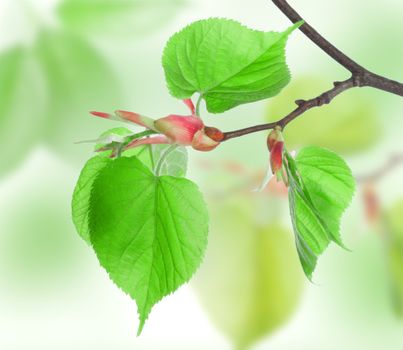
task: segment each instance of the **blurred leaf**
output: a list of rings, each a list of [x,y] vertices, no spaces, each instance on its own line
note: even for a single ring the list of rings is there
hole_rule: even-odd
[[[389,269],[392,291],[392,298],[395,312],[398,316],[403,317],[403,201],[399,201],[386,213],[387,233],[387,246]]]
[[[112,110],[120,104],[120,88],[112,71],[101,55],[85,41],[76,36],[62,32],[42,32],[35,47],[35,52],[41,64],[50,94],[50,100],[47,113],[49,121],[46,138],[51,148],[70,159],[83,162],[87,156],[82,145],[73,145],[77,141],[88,139],[90,135],[100,134],[104,126],[88,114],[90,110],[97,109]]]
[[[35,297],[35,303],[47,297],[55,298],[54,289],[62,289],[64,293],[69,287],[73,288],[71,282],[79,276],[78,271],[83,271],[83,267],[80,262],[81,252],[74,235],[74,228],[71,222],[68,209],[68,195],[66,184],[58,178],[54,184],[52,180],[57,179],[54,175],[47,177],[44,170],[43,176],[37,177],[31,171],[29,175],[30,181],[25,184],[21,181],[13,191],[2,196],[0,204],[1,209],[0,220],[0,276],[2,289],[6,288],[10,290],[11,295],[18,298],[18,304],[33,302],[32,293],[38,293]]]
[[[308,278],[311,279],[313,270],[315,269],[317,258],[327,247],[331,240],[343,247],[340,235],[340,222],[343,212],[349,205],[352,199],[355,187],[355,182],[350,169],[342,158],[330,151],[317,147],[306,147],[299,152],[295,161],[287,153],[287,173],[290,185],[289,190],[289,197],[291,217],[296,238],[296,243],[302,266]]]
[[[342,154],[350,154],[365,150],[376,143],[382,133],[382,127],[377,118],[375,106],[364,90],[358,89],[347,91],[339,96],[328,105],[312,109],[308,111],[288,125],[284,132],[287,146],[290,150],[309,145],[315,145],[328,148]],[[291,82],[281,95],[272,100],[268,106],[266,116],[268,122],[279,120],[297,107],[293,102],[298,99],[310,99],[333,87],[319,78],[297,78]]]
[[[212,113],[221,113],[242,104],[260,100],[277,95],[283,87],[287,85],[290,79],[290,74],[285,61],[285,47],[287,39],[291,32],[302,24],[298,23],[283,32],[266,32],[249,29],[238,22],[231,20],[213,18],[195,22],[186,27],[181,31],[170,38],[165,48],[163,56],[163,65],[169,90],[173,96],[181,99],[190,98],[195,92],[199,92],[206,101],[208,111]]]
[[[208,247],[205,259],[194,279],[194,286],[202,303],[215,326],[232,340],[235,349],[246,349],[284,324],[294,312],[300,298],[303,284],[303,278],[294,246],[291,232],[285,229],[276,221],[262,222],[258,221],[255,215],[261,195],[238,195],[232,196],[224,201],[212,201],[211,216],[211,227]],[[265,203],[267,213],[276,209]]]
[[[0,153],[1,157],[0,166],[0,176],[14,167],[26,157],[40,137],[44,126],[44,106],[46,97],[44,93],[44,88],[38,72],[38,68],[35,64],[30,54],[24,49],[20,47],[16,47],[6,51],[0,55]]]
[[[89,222],[91,242],[101,264],[109,274],[113,281],[136,301],[140,318],[139,334],[153,306],[162,298],[176,290],[180,285],[189,280],[200,263],[207,243],[208,217],[205,204],[197,186],[187,179],[166,176],[156,177],[138,159],[122,157],[113,161],[106,166],[95,180],[91,194],[89,214]]]
[[[125,36],[142,35],[147,31],[155,30],[174,16],[180,6],[184,4],[185,0],[65,0],[60,3],[57,11],[62,22],[65,26],[82,34],[102,34],[113,35],[119,37]]]

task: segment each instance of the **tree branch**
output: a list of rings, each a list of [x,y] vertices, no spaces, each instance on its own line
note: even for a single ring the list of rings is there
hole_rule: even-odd
[[[403,96],[403,84],[376,74],[369,71],[360,65],[338,49],[327,40],[306,22],[299,28],[308,38],[338,63],[349,71],[353,75],[348,79],[341,82],[335,82],[333,88],[310,100],[296,100],[298,107],[286,116],[276,122],[259,125],[224,133],[224,141],[237,137],[256,132],[273,128],[279,125],[283,130],[287,124],[307,111],[312,108],[321,106],[329,103],[338,95],[348,89],[355,87],[370,87],[385,91],[396,95]],[[304,19],[290,6],[286,0],[271,0],[294,24]]]
[[[372,172],[372,173],[361,176],[356,177],[357,182],[360,183],[373,183],[381,179],[397,167],[403,163],[403,153],[399,153],[392,155],[381,167]]]

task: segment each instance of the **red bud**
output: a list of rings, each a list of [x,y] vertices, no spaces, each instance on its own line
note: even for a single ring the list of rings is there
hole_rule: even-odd
[[[219,142],[223,141],[224,137],[224,135],[222,131],[214,127],[205,127],[204,130],[205,133],[208,137],[217,142]]]

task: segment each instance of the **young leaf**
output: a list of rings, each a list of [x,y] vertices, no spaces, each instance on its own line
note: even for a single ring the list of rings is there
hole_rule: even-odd
[[[160,170],[160,175],[168,175],[178,177],[185,177],[187,172],[188,156],[187,149],[184,147],[177,147],[165,157],[165,159]],[[166,149],[170,147],[170,145],[146,145],[127,150],[123,154],[123,156],[128,157],[135,156],[145,165],[153,172],[161,157],[164,153]]]
[[[195,22],[170,38],[164,51],[162,61],[169,90],[172,95],[180,99],[189,98],[196,92],[200,93],[206,101],[208,111],[212,113],[220,113],[242,104],[260,100],[277,95],[290,79],[290,74],[285,61],[285,46],[288,37],[293,30],[299,27],[302,23],[297,23],[283,32],[265,32],[250,29],[233,20],[212,18]]]
[[[355,181],[350,169],[344,160],[335,153],[323,148],[317,147],[306,147],[299,152],[296,158],[297,167],[305,187],[308,192],[314,206],[326,223],[332,240],[338,244],[343,246],[339,232],[341,216],[351,202],[355,189]]]
[[[129,158],[122,157],[111,162],[103,169],[95,180],[91,194],[89,220],[91,242],[100,262],[115,283],[136,301],[140,318],[139,333],[142,329],[151,309],[160,299],[176,290],[179,286],[188,281],[201,262],[207,242],[208,216],[204,201],[195,184],[186,179],[168,176],[157,177],[135,157]]]
[[[303,148],[295,160],[287,153],[286,167],[290,185],[289,192],[290,211],[296,240],[296,245],[305,274],[310,279],[315,268],[318,256],[325,250],[332,240],[343,247],[339,231],[341,215],[350,203],[354,192],[355,184],[351,171],[341,157],[331,151],[318,147]]]

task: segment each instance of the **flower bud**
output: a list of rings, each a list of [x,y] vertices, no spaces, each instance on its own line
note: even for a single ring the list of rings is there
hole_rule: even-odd
[[[267,145],[270,152],[271,151],[275,143],[280,142],[284,142],[284,139],[282,135],[281,128],[282,127],[276,126],[271,132],[268,137],[267,141]]]
[[[205,133],[208,137],[217,142],[219,142],[223,141],[224,137],[224,135],[222,131],[214,127],[205,127],[204,130]]]
[[[194,136],[191,146],[196,150],[201,151],[210,151],[217,147],[220,143],[207,136],[204,130],[202,129],[197,132]]]
[[[175,143],[185,146],[191,146],[193,139],[198,131],[202,130],[204,126],[202,121],[198,118],[193,116],[189,116],[169,115],[169,116],[159,119],[154,122],[155,129],[162,134],[166,135],[170,139]]]
[[[132,112],[120,110],[119,110],[114,113],[118,116],[118,117],[127,121],[132,122],[138,125],[143,126],[149,129],[154,130],[155,130],[154,124],[154,120],[148,117]]]
[[[278,180],[281,179],[282,172],[283,166],[284,142],[280,127],[276,127],[276,128],[272,130],[268,137],[267,142],[268,147],[270,152],[270,162],[272,173],[276,175]]]

